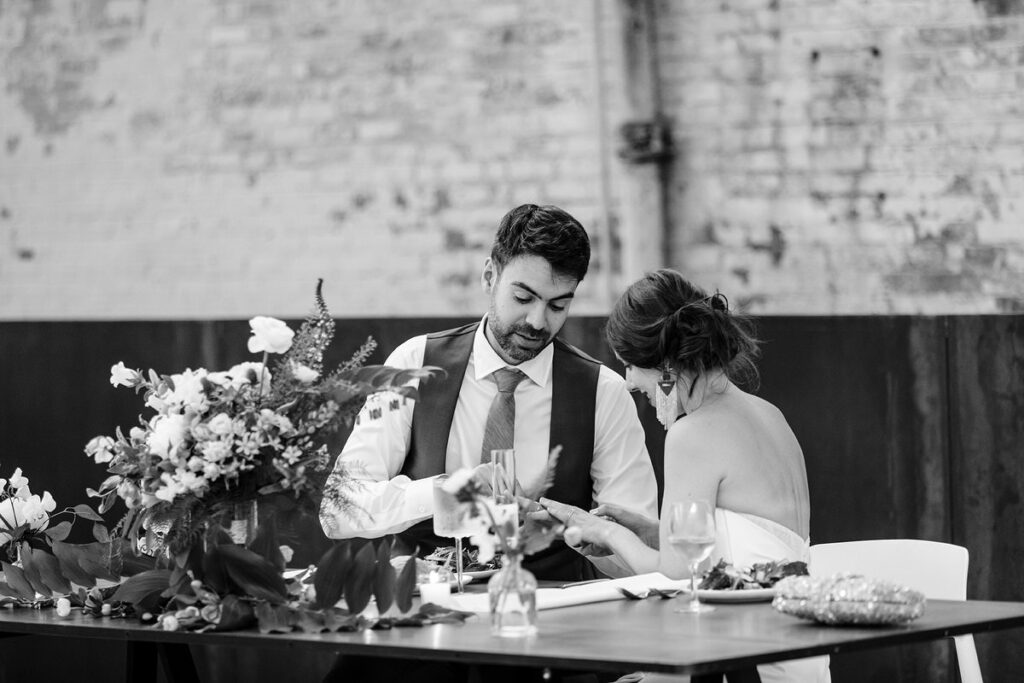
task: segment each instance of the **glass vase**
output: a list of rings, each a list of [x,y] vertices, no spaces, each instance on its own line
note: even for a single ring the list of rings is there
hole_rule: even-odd
[[[233,542],[239,545],[247,546],[255,539],[258,528],[258,501],[253,499],[232,505],[226,527]]]
[[[536,633],[536,599],[537,581],[530,571],[522,567],[522,554],[506,554],[503,559],[503,565],[489,580],[488,587],[491,622],[491,630],[494,635],[505,637],[524,637]]]

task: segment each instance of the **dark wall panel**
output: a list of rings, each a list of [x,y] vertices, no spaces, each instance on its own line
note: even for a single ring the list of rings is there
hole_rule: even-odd
[[[760,394],[783,409],[804,449],[812,495],[812,541],[817,542],[889,537],[917,537],[963,544],[971,551],[970,597],[1024,601],[1024,502],[1024,315],[935,317],[767,317],[758,321],[763,347]],[[100,484],[106,471],[86,458],[82,449],[90,437],[132,427],[144,407],[133,391],[109,385],[109,368],[117,362],[166,374],[201,366],[212,370],[259,358],[245,349],[249,331],[246,321],[0,323],[0,477],[22,466],[37,491],[50,490],[60,506],[85,501],[85,487]],[[951,680],[948,648],[942,645],[879,652],[859,659],[836,658],[834,680]],[[338,320],[336,338],[326,358],[329,367],[347,359],[370,334],[381,347],[369,361],[379,363],[407,336],[469,322],[468,318]],[[997,681],[1009,672],[1024,672],[1024,658],[1011,631],[978,637],[985,676]],[[621,371],[603,340],[603,318],[576,318],[567,325],[564,338]],[[660,472],[664,431],[642,397],[637,401],[654,461]],[[210,673],[241,665],[232,654],[204,653],[201,666]],[[0,655],[0,681],[12,671]],[[10,639],[5,648],[19,641],[29,650],[33,639]]]

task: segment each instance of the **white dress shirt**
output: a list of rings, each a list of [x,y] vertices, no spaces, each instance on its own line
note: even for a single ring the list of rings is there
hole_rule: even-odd
[[[408,399],[396,410],[387,410],[393,394],[370,396],[335,466],[345,468],[351,478],[343,493],[364,513],[344,514],[325,502],[320,517],[326,534],[331,538],[376,537],[402,531],[433,514],[432,477],[414,481],[400,473],[409,449],[414,402]],[[636,408],[622,377],[602,364],[597,383],[594,448],[591,470],[594,504],[613,503],[657,519],[656,482]],[[551,415],[553,346],[549,344],[537,357],[514,366],[527,376],[515,389],[516,414],[514,443],[517,478],[527,495],[535,498],[543,481],[548,456]],[[484,335],[486,317],[476,332],[472,351],[455,408],[446,455],[446,473],[479,465],[486,417],[498,387],[488,375],[507,364],[497,355]],[[403,342],[386,360],[386,365],[404,368],[422,367],[426,340],[425,334]],[[382,407],[382,416],[369,419],[368,410]]]

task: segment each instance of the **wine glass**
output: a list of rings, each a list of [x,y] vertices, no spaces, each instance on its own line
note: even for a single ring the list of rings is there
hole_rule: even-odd
[[[696,577],[700,563],[709,557],[714,546],[716,533],[714,511],[710,504],[702,499],[693,501],[675,502],[671,504],[669,513],[668,542],[686,559],[690,573],[690,598],[687,605],[675,611],[687,613],[699,613],[713,611],[713,607],[700,603],[698,596]]]
[[[467,527],[470,515],[468,505],[459,502],[454,495],[444,490],[443,486],[449,475],[443,474],[436,477],[433,482],[433,498],[434,504],[433,529],[435,534],[442,537],[453,538],[455,542],[457,589],[459,593],[463,593],[463,559],[462,538],[472,533],[472,529]]]

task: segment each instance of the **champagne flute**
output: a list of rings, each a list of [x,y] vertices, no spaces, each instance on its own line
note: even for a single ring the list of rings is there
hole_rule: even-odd
[[[712,607],[699,602],[696,577],[700,563],[709,557],[714,546],[716,533],[714,511],[708,502],[703,500],[673,502],[670,507],[668,525],[668,542],[686,559],[690,573],[690,598],[687,605],[675,611],[696,614],[715,610]]]
[[[491,451],[492,475],[491,481],[493,498],[495,505],[497,520],[498,524],[506,524],[511,521],[511,530],[518,529],[518,506],[516,494],[516,472],[515,453],[513,449],[496,449]]]
[[[459,503],[455,496],[444,490],[443,486],[449,475],[443,474],[436,477],[433,482],[433,498],[434,504],[433,527],[434,533],[438,536],[453,538],[455,542],[457,589],[458,593],[463,593],[463,557],[462,538],[473,532],[466,526],[470,516],[467,504]]]

